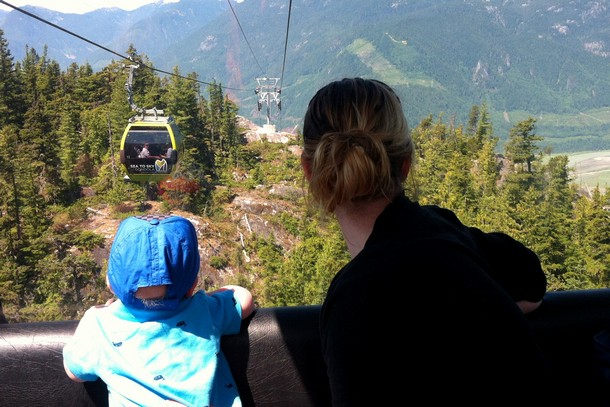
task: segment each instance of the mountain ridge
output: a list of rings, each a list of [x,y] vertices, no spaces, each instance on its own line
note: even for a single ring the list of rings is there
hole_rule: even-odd
[[[280,128],[291,128],[300,123],[308,101],[317,88],[329,81],[347,76],[377,77],[391,84],[405,101],[405,112],[413,127],[430,114],[457,123],[466,123],[471,105],[487,104],[496,133],[504,141],[511,127],[530,116],[537,118],[537,132],[545,138],[545,145],[557,152],[610,149],[610,56],[609,5],[607,0],[591,2],[550,0],[526,1],[443,0],[439,1],[381,0],[374,3],[362,0],[294,1],[291,11],[284,2],[272,1],[261,3],[249,0],[230,6],[219,0],[182,0],[176,3],[154,3],[129,12],[118,9],[104,9],[82,15],[64,14],[38,8],[23,8],[92,40],[105,39],[99,44],[122,53],[132,42],[137,51],[148,56],[156,68],[169,71],[177,65],[183,73],[196,72],[200,80],[220,83],[240,107],[240,114],[261,125],[266,119],[266,107],[259,111],[254,91],[257,77],[280,77],[282,110],[270,105],[270,119]],[[0,16],[0,23],[16,61],[22,57],[26,44],[40,51],[47,44],[49,57],[66,67],[70,62],[90,63],[95,70],[103,69],[114,56],[54,29],[42,30],[38,22],[14,10]]]

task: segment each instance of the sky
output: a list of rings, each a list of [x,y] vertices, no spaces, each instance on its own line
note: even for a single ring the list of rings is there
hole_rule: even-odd
[[[125,10],[133,10],[147,4],[157,2],[166,3],[176,2],[180,0],[4,0],[8,3],[16,7],[21,7],[25,5],[37,6],[64,13],[70,13],[81,14],[102,8],[116,7]],[[0,2],[0,9],[9,11],[14,9]]]

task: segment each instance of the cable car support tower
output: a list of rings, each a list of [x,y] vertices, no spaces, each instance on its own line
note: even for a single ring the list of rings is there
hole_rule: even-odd
[[[258,111],[261,111],[263,104],[266,104],[267,118],[267,125],[270,125],[270,108],[271,104],[275,103],[281,112],[281,99],[280,101],[281,90],[277,85],[280,78],[271,78],[263,77],[261,78],[256,78],[258,84],[255,90],[255,94],[258,96],[257,103]]]

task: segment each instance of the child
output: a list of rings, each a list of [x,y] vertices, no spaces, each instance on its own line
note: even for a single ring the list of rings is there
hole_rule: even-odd
[[[76,381],[91,381],[101,378],[108,386],[109,406],[155,406],[175,403],[190,406],[241,406],[241,401],[228,364],[220,348],[221,335],[238,334],[243,319],[249,316],[255,309],[250,291],[238,286],[227,286],[207,295],[201,290],[193,293],[197,283],[200,261],[196,231],[190,221],[178,216],[137,216],[125,219],[119,226],[111,248],[108,265],[107,284],[119,299],[104,306],[93,307],[86,311],[71,340],[63,349],[64,366],[69,377]]]

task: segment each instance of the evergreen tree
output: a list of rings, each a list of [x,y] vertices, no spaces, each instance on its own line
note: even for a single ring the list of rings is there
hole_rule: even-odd
[[[537,178],[534,172],[534,164],[538,159],[537,152],[540,147],[535,143],[543,139],[535,134],[535,119],[530,118],[516,124],[510,131],[509,135],[509,139],[505,146],[505,155],[508,161],[507,175],[503,186],[505,197],[509,200],[509,204],[514,206],[520,201],[523,193],[531,188],[538,189],[536,184]]]
[[[529,230],[532,237],[532,248],[539,256],[546,272],[557,276],[564,274],[569,271],[569,258],[573,255],[571,242],[572,232],[572,201],[573,191],[570,187],[570,182],[567,156],[550,157],[548,164],[542,169],[545,183],[542,190],[544,195],[541,201],[537,203],[538,217]]]
[[[165,97],[168,113],[175,117],[178,126],[183,134],[196,134],[200,128],[199,121],[198,106],[200,90],[196,74],[191,74],[186,78],[182,77],[179,70],[177,66],[173,70],[173,75],[169,77],[168,83],[166,87]]]
[[[129,68],[124,68],[123,63],[113,63],[109,68],[107,74],[111,90],[109,103],[95,110],[95,116],[85,115],[90,121],[87,129],[91,146],[95,145],[94,140],[109,140],[108,149],[97,152],[103,154],[103,162],[97,167],[101,170],[98,174],[98,189],[102,190],[117,188],[116,180],[123,179],[126,174],[126,170],[120,162],[120,146],[121,140],[131,118],[137,114],[129,103],[130,97],[127,87],[129,72]],[[143,95],[133,94],[131,98],[143,101]],[[134,102],[134,105],[140,108],[139,102]],[[96,162],[95,156],[92,161]]]
[[[495,152],[497,144],[497,138],[493,137],[484,141],[480,150],[476,154],[475,164],[473,168],[474,184],[477,196],[480,198],[487,196],[497,196],[497,186],[500,178],[500,174],[498,158]]]
[[[214,81],[208,86],[209,102],[208,107],[205,112],[207,114],[203,117],[204,123],[210,134],[211,146],[216,155],[222,155],[223,150],[222,141],[220,135],[221,122],[222,120],[224,107],[222,86]]]
[[[19,131],[15,126],[5,126],[0,134],[0,147],[2,152],[0,162],[1,181],[0,186],[0,198],[2,214],[0,218],[1,250],[3,260],[0,263],[0,294],[10,310],[12,320],[19,321],[18,311],[34,300],[36,289],[36,276],[43,271],[37,270],[37,262],[48,253],[48,248],[42,236],[48,225],[47,211],[49,205],[45,201],[44,190],[37,166],[33,165],[29,144],[22,141],[24,130]]]
[[[226,155],[226,166],[230,169],[234,169],[239,167],[240,149],[245,142],[238,130],[236,118],[237,117],[238,107],[227,97],[225,97],[224,102],[223,114],[220,133],[226,141],[225,143]]]
[[[19,146],[18,129],[14,124],[0,129],[0,248],[0,299],[3,299],[5,304],[15,303],[19,301],[18,295],[20,291],[17,282],[17,277],[21,272],[22,261],[20,251],[24,237],[21,228],[21,219],[22,215],[21,206],[21,195],[19,185],[19,168],[14,161],[14,153]]]
[[[480,114],[480,110],[478,105],[473,105],[470,110],[468,117],[467,128],[467,133],[471,135],[475,134],[479,121]]]
[[[13,62],[13,58],[8,47],[8,43],[4,37],[4,32],[0,28],[0,128],[10,124],[22,125],[23,120],[23,116],[25,112],[25,105],[22,97],[23,93],[20,81]]]
[[[466,133],[470,141],[470,151],[479,151],[483,148],[483,144],[488,140],[494,137],[493,134],[493,127],[489,117],[489,112],[486,104],[484,103],[480,106],[473,106],[470,111],[467,130]]]
[[[532,163],[536,158],[536,152],[540,149],[536,142],[543,140],[543,138],[535,134],[535,126],[536,120],[531,117],[516,124],[509,132],[509,139],[505,147],[505,153],[507,158],[517,167],[519,167],[517,171],[521,173],[533,173]]]
[[[420,123],[420,125],[413,129],[412,136],[415,146],[415,155],[414,165],[412,165],[412,178],[416,185],[416,191],[414,191],[420,203],[425,204],[439,204],[443,201],[443,197],[439,194],[443,183],[449,161],[448,157],[451,153],[450,144],[446,142],[449,130],[440,118],[435,124],[432,119],[434,118],[430,117]]]
[[[263,265],[262,275],[265,280],[263,303],[267,306],[293,306],[322,303],[331,280],[334,276],[349,259],[349,255],[339,228],[334,220],[321,228],[318,220],[304,218],[299,233],[302,240],[292,250],[289,257],[280,258],[281,250],[275,250],[268,256],[259,251]],[[267,268],[268,258],[275,259],[270,263],[277,265],[271,268]]]
[[[454,151],[448,159],[447,168],[443,183],[439,191],[441,199],[438,203],[441,206],[449,208],[454,211],[459,218],[466,224],[472,224],[474,218],[478,212],[478,202],[475,197],[472,174],[469,169],[473,162],[469,156],[464,154],[459,151]]]
[[[597,186],[593,191],[591,199],[584,197],[579,198],[578,210],[576,213],[576,239],[586,264],[586,272],[596,286],[607,287],[610,283],[610,192],[603,194]]]

